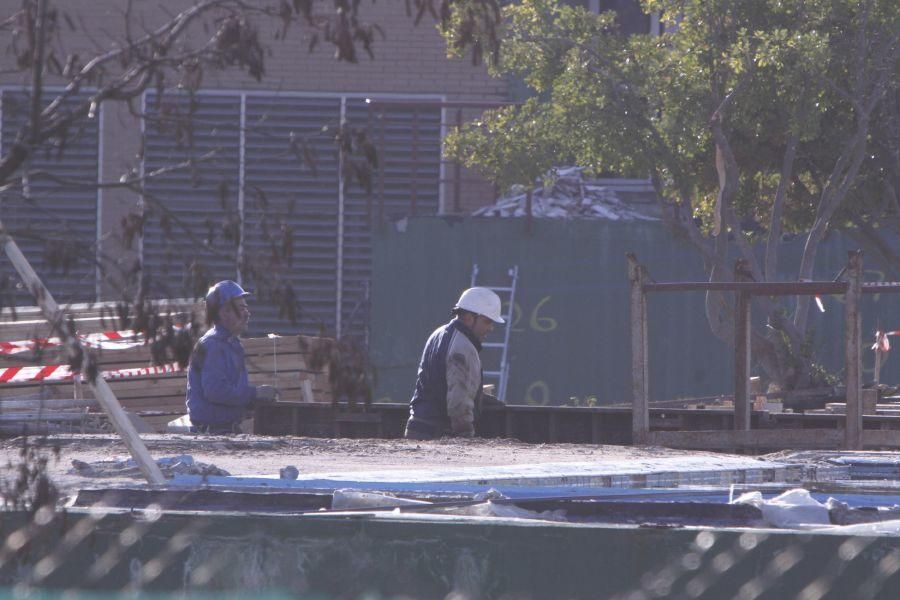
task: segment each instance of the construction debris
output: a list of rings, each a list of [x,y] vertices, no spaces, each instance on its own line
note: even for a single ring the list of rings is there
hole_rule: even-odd
[[[585,176],[581,167],[563,167],[557,169],[551,183],[551,177],[545,180],[545,186],[533,190],[531,213],[533,217],[560,219],[602,219],[616,221],[660,221],[660,214],[651,186],[644,180],[593,179]],[[514,186],[511,193],[500,198],[495,204],[478,209],[472,214],[476,216],[505,217],[522,217],[528,214],[526,190],[521,186]]]
[[[102,461],[90,463],[75,459],[71,461],[73,468],[71,473],[93,478],[120,477],[141,477],[141,471],[136,462],[132,459],[112,461]],[[159,458],[156,462],[164,476],[170,478],[176,475],[229,476],[228,472],[213,465],[195,461],[191,455],[181,455],[173,457],[167,457]]]

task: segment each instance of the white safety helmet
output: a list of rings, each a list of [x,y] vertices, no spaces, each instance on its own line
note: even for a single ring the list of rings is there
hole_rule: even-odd
[[[453,309],[461,309],[484,316],[494,322],[500,324],[506,323],[501,316],[501,301],[498,295],[490,289],[482,287],[474,287],[465,290],[462,294]]]

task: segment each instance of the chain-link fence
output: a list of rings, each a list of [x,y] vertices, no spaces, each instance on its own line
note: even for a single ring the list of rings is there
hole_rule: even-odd
[[[648,502],[639,489],[627,496],[579,496],[574,493],[548,498],[465,497],[408,491],[401,500],[387,494],[349,511],[335,505],[329,488],[216,489],[210,486],[150,488],[141,485],[83,489],[63,507],[53,483],[45,477],[46,466],[60,455],[51,440],[23,441],[19,455],[8,457],[3,490],[6,511],[0,513],[0,592],[17,598],[37,594],[100,593],[274,595],[323,598],[743,598],[896,598],[900,592],[900,529],[889,482],[879,483],[880,495],[870,497],[865,507],[839,504],[844,512],[830,511],[831,520],[845,525],[774,529],[755,506],[712,501],[713,492],[687,494]]]

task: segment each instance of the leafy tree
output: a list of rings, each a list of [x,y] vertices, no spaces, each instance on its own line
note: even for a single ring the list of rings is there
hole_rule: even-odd
[[[498,59],[490,64],[495,74],[520,76],[536,95],[521,106],[496,109],[452,138],[448,150],[503,185],[532,183],[533,172],[519,173],[504,166],[531,163],[543,170],[569,160],[596,172],[613,172],[624,176],[651,177],[668,224],[702,254],[711,280],[728,280],[733,276],[725,258],[736,254],[745,260],[749,276],[758,281],[775,280],[782,234],[802,234],[806,241],[797,279],[811,279],[819,245],[829,229],[853,227],[886,255],[891,251],[879,234],[889,216],[897,214],[898,152],[898,93],[900,89],[900,5],[889,0],[645,0],[643,9],[661,14],[664,30],[657,35],[622,35],[612,13],[594,14],[549,0],[526,0],[504,8],[505,25]],[[756,299],[768,313],[768,326],[753,331],[753,352],[770,377],[789,388],[815,384],[815,370],[807,349],[808,297],[801,297],[791,311],[781,299]],[[707,296],[707,316],[714,333],[729,342],[733,335],[733,316],[716,293]],[[765,257],[760,261],[752,250],[755,243],[765,244]]]

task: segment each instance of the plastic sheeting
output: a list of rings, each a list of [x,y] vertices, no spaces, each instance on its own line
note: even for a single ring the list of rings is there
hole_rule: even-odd
[[[808,490],[802,489],[791,489],[774,498],[767,500],[757,491],[745,493],[735,500],[732,504],[749,504],[760,509],[766,522],[773,527],[786,528],[803,528],[827,526],[831,524],[828,507],[812,498]]]

